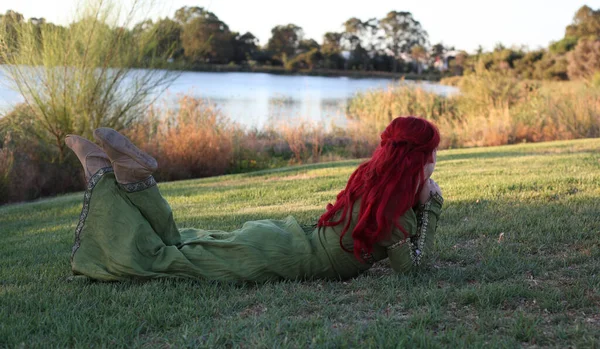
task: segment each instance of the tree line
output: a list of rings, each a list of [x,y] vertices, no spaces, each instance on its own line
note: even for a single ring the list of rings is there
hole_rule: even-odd
[[[551,44],[548,48],[536,50],[514,47],[509,48],[499,43],[491,51],[485,52],[481,47],[472,54],[439,43],[431,45],[426,31],[421,24],[409,11],[392,11],[382,18],[361,19],[353,17],[344,22],[341,31],[325,33],[320,43],[305,36],[302,28],[294,24],[277,25],[271,29],[271,36],[263,46],[251,32],[238,32],[232,29],[214,13],[203,8],[186,6],[177,10],[172,17],[166,17],[156,21],[146,20],[136,24],[131,28],[111,28],[116,31],[123,31],[133,38],[150,34],[154,37],[154,42],[146,53],[148,60],[160,57],[182,69],[199,70],[210,65],[228,65],[246,67],[278,67],[294,71],[329,70],[406,73],[434,72],[449,75],[461,75],[482,66],[489,70],[503,71],[523,79],[547,79],[551,80],[592,79],[600,68],[600,11],[584,6],[576,12],[572,24],[567,27],[563,38]],[[18,43],[11,38],[12,27],[25,24],[40,28],[44,26],[57,26],[41,18],[30,18],[27,22],[23,15],[10,10],[0,17],[0,25],[5,27],[5,43],[17,49]],[[61,29],[67,31],[78,23],[73,23]]]
[[[155,36],[154,47],[146,54],[161,57],[168,57],[169,61],[179,63],[188,68],[214,64],[224,64],[283,67],[291,70],[307,69],[357,70],[399,72],[422,72],[426,62],[425,58],[441,55],[446,48],[440,44],[429,47],[428,34],[410,12],[390,11],[385,18],[362,20],[355,17],[348,19],[343,25],[343,30],[339,32],[329,32],[324,35],[321,43],[305,37],[302,27],[294,24],[278,25],[273,28],[267,43],[261,46],[255,35],[250,32],[238,32],[233,30],[214,13],[200,7],[186,7],[179,8],[172,17],[166,17],[156,21],[146,20],[136,24],[131,28],[114,28],[114,30],[126,31],[133,37],[150,32]],[[37,27],[56,26],[42,18],[31,18],[27,22],[22,14],[10,10],[0,17],[0,23],[7,28],[25,24]],[[18,43],[9,36],[3,39],[17,50]],[[67,32],[74,23],[63,29]],[[11,29],[7,29],[5,33],[11,33]]]

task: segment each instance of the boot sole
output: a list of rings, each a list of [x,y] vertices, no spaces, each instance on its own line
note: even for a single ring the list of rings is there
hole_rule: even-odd
[[[103,167],[109,167],[112,165],[108,156],[101,147],[85,138],[77,135],[67,135],[65,138],[65,143],[69,149],[73,151],[81,163],[83,167],[86,179],[87,182],[89,179],[95,172]],[[79,152],[84,148],[75,149],[71,143],[71,139],[74,142],[79,142],[84,144],[88,149],[87,153]],[[98,164],[97,162],[95,166],[90,165],[92,159],[104,160],[107,164],[104,166]]]
[[[104,153],[104,151],[101,147],[85,138],[77,135],[72,135],[70,134],[65,137],[65,143],[70,150],[76,151],[69,144],[68,139],[74,139],[87,143],[96,150],[102,153]],[[108,155],[106,158],[108,159]]]

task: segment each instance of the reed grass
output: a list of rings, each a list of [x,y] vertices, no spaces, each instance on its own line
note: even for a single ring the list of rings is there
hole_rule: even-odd
[[[442,148],[448,148],[501,145],[525,142],[534,142],[596,137],[600,137],[600,90],[589,85],[573,82],[546,82],[524,81],[499,73],[487,72],[481,72],[463,77],[458,83],[462,93],[446,97],[402,84],[392,85],[385,89],[359,93],[351,101],[348,108],[348,116],[362,123],[364,130],[369,131],[374,136],[381,131],[393,118],[403,115],[417,115],[431,120],[438,125],[442,133]]]

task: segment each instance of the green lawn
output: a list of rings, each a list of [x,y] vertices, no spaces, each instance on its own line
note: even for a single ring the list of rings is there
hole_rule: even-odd
[[[201,281],[164,280],[144,282],[102,283],[71,278],[69,259],[75,227],[81,207],[82,193],[24,204],[0,207],[0,347],[94,346],[187,347],[509,347],[521,346],[600,347],[600,139],[486,148],[440,151],[435,178],[443,189],[446,202],[437,236],[434,261],[422,274],[395,275],[386,262],[375,265],[367,274],[346,282],[284,282],[260,285],[239,285]],[[312,224],[345,183],[359,161],[348,161],[205,179],[160,184],[160,188],[173,207],[178,225],[227,230],[239,227],[245,220],[296,216],[300,223]]]

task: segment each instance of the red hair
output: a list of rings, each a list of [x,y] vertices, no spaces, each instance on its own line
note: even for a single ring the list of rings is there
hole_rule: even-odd
[[[416,203],[419,189],[424,183],[424,166],[432,161],[433,151],[439,146],[440,138],[438,129],[431,123],[424,119],[410,116],[396,118],[389,124],[381,135],[381,141],[370,160],[360,165],[350,177],[345,189],[338,194],[335,205],[328,204],[327,210],[319,219],[318,226],[334,226],[345,222],[340,238],[340,246],[348,252],[341,242],[350,227],[352,208],[356,200],[361,200],[358,222],[351,233],[354,241],[353,253],[357,259],[362,260],[362,254],[372,252],[373,244],[390,235],[393,226],[397,227],[408,237],[406,230],[397,223],[400,217]],[[334,221],[334,217],[341,211],[341,217]]]

